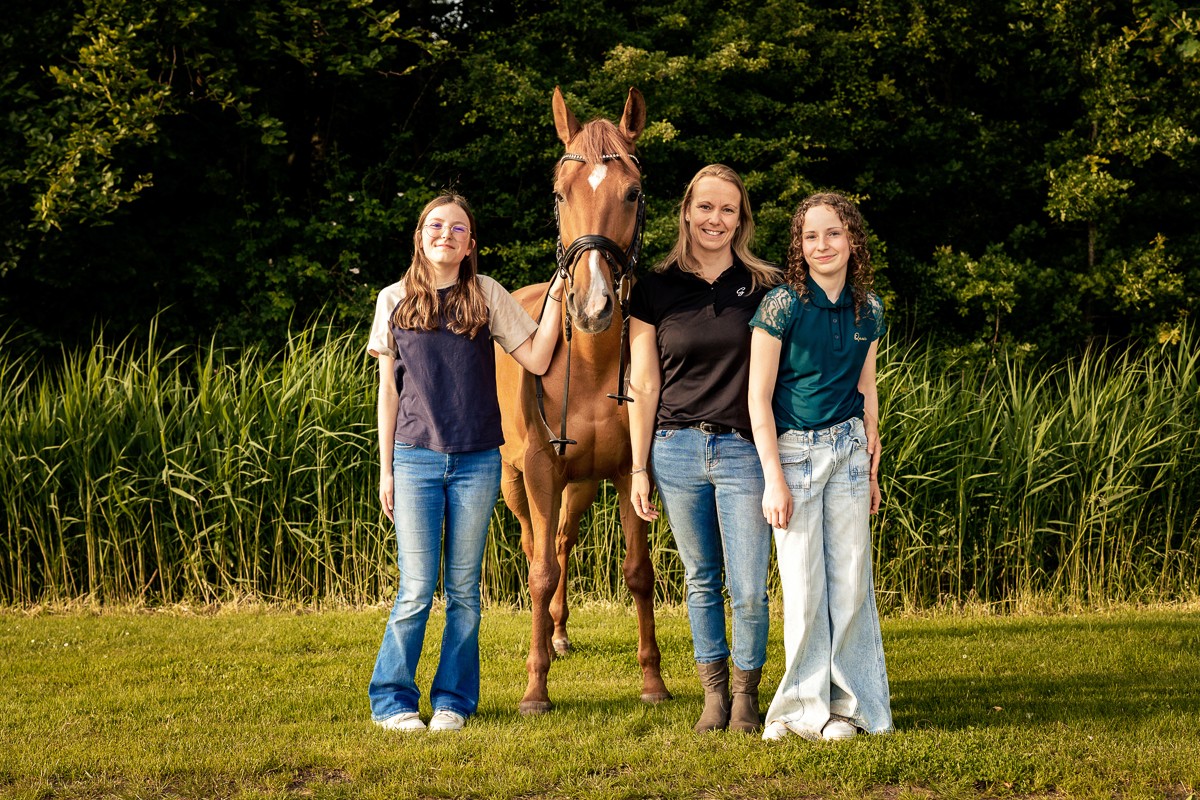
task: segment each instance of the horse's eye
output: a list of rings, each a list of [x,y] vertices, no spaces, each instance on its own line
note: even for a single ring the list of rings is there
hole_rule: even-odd
[[[560,203],[565,202],[565,198],[563,194],[555,190],[554,195],[554,199],[556,203]]]
[[[636,202],[641,194],[641,189],[637,186],[631,186],[627,191],[625,198],[626,202]]]

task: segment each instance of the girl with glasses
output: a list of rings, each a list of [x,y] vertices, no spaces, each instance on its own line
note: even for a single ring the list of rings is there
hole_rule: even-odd
[[[555,278],[539,325],[497,281],[478,273],[475,218],[465,198],[447,193],[426,205],[414,230],[412,263],[402,279],[379,292],[368,348],[379,365],[378,414],[380,465],[379,495],[385,514],[394,522],[398,547],[399,587],[368,688],[373,720],[387,730],[425,731],[418,707],[420,695],[415,679],[427,621],[440,573],[445,595],[446,621],[429,699],[433,710],[429,731],[457,731],[477,709],[479,698],[480,581],[486,534],[500,486],[502,432],[495,377],[495,342],[532,374],[544,374],[552,356],[561,320],[561,279]]]

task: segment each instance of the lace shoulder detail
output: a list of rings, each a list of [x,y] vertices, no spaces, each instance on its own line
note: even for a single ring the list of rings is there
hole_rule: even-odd
[[[782,285],[773,289],[766,294],[750,324],[755,327],[761,328],[776,338],[781,338],[793,314],[797,300],[794,292],[788,285]]]
[[[882,338],[887,329],[887,325],[884,315],[884,308],[882,300],[876,293],[872,292],[867,295],[868,312],[870,317],[874,323],[874,339]]]

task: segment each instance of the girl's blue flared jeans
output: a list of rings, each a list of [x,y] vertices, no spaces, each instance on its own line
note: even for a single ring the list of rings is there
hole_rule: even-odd
[[[416,674],[439,573],[443,580],[446,620],[429,698],[434,711],[448,709],[469,718],[477,710],[480,688],[479,638],[481,568],[488,527],[499,491],[501,463],[498,449],[467,453],[445,454],[397,442],[393,459],[395,526],[398,548],[399,586],[368,689],[373,720],[381,720],[403,712],[418,712],[420,692],[416,684]]]

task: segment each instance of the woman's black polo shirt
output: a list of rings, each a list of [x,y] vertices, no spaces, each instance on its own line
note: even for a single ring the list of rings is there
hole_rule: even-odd
[[[712,284],[673,265],[662,272],[652,272],[640,278],[632,291],[629,315],[655,327],[662,374],[662,382],[656,428],[679,429],[707,422],[729,426],[749,436],[751,427],[747,399],[751,330],[748,325],[765,293],[766,287],[753,288],[752,274],[735,257],[735,263]]]

